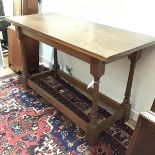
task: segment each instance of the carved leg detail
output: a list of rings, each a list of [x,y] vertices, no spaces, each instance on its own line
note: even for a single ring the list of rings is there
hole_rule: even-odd
[[[28,63],[25,50],[24,43],[24,34],[23,36],[22,31],[20,27],[16,26],[16,28],[17,36],[20,42],[21,53],[23,66],[22,75],[23,85],[25,89],[28,89],[27,80],[28,76],[29,78]]]
[[[96,127],[97,123],[98,115],[98,104],[99,90],[99,79],[101,78],[95,77],[94,78],[94,88],[92,96],[93,95],[92,105],[91,118],[90,122],[92,127]]]
[[[134,53],[128,57],[130,60],[131,61],[129,74],[126,88],[125,95],[123,102],[121,106],[124,108],[125,108],[125,120],[126,122],[129,118],[130,111],[131,107],[130,100],[132,85],[134,73],[136,65],[136,63],[141,57],[141,51],[138,51]]]
[[[87,136],[89,144],[90,144],[94,145],[97,141],[99,136],[99,133],[95,132],[94,133],[94,129],[97,127],[98,115],[98,105],[99,89],[99,83],[100,77],[104,74],[105,68],[105,64],[101,62],[96,59],[92,59],[92,61],[90,71],[91,75],[93,75],[94,79],[94,85],[92,100],[92,105],[91,114],[90,123],[88,129],[88,134]]]
[[[53,66],[52,66],[55,71],[55,77],[57,74],[57,72],[60,68],[60,64],[59,66],[58,61],[57,50],[58,49],[54,48],[54,62]]]

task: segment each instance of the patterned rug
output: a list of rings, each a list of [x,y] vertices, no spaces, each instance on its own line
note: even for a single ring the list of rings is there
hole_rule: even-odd
[[[3,155],[124,155],[130,141],[133,130],[123,123],[124,122],[119,121],[114,124],[109,128],[101,133],[99,142],[93,147],[89,146],[86,140],[86,136],[84,132],[80,129],[72,122],[61,113],[55,109],[52,105],[48,103],[41,97],[35,93],[30,89],[25,91],[21,83],[21,77],[15,74],[14,74],[3,77],[0,78],[0,154]]]

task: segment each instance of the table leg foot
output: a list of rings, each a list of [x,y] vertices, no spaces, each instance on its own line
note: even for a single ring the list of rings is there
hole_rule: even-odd
[[[92,146],[93,146],[98,142],[99,138],[99,133],[96,132],[91,126],[91,124],[88,128],[87,139],[89,145]]]
[[[25,88],[27,90],[29,88],[27,84],[27,81],[28,75],[25,76],[25,74],[22,74],[22,78],[24,90]]]
[[[131,104],[130,103],[126,104],[124,102],[121,106],[124,110],[125,109],[124,123],[125,122],[129,120],[129,119],[131,107]]]

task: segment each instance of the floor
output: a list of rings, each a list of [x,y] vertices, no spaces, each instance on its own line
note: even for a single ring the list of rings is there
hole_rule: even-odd
[[[8,63],[8,57],[7,54],[4,58],[5,66],[5,68],[1,70],[0,71],[0,77],[6,75],[13,73],[13,71],[9,68]],[[133,120],[131,119],[127,122],[125,123],[130,126],[130,127],[134,129],[134,128],[136,124],[137,123]]]
[[[5,68],[0,70],[0,77],[6,75],[13,73],[13,71],[9,68],[8,63],[8,56],[7,55],[5,56],[4,57]]]

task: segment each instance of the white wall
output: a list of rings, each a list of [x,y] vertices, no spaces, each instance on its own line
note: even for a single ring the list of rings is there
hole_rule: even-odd
[[[4,8],[5,16],[13,16],[13,0],[3,0],[3,4]]]
[[[84,19],[90,21],[121,28],[124,29],[150,35],[155,36],[155,24],[154,20],[155,10],[154,8],[155,4],[154,0],[104,0],[42,0],[40,7],[40,12],[55,12]],[[131,117],[136,120],[138,112],[149,110],[155,96],[155,60],[155,46],[145,49],[141,60],[137,64],[134,80],[131,100],[132,106]],[[124,93],[128,74],[129,68],[129,60],[126,58],[120,60],[107,65],[105,73],[101,80],[101,85],[100,90],[105,94],[111,97],[121,103],[124,97]],[[89,73],[89,65],[65,54],[59,53],[59,60],[63,69],[67,63],[67,65],[73,68],[73,75],[85,82],[88,83],[92,80],[92,78]],[[50,60],[52,60],[52,48],[48,46],[41,44],[41,50],[40,57],[42,61],[48,65]]]

